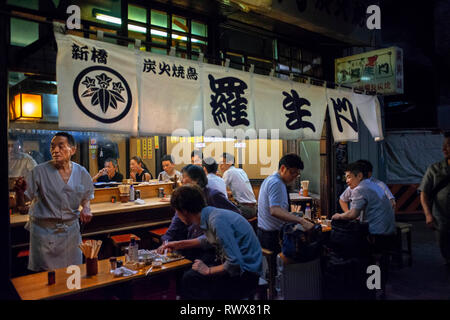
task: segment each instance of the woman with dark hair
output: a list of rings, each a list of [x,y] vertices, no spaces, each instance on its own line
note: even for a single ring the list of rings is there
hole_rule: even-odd
[[[205,173],[202,167],[193,164],[189,164],[182,169],[182,185],[191,184],[199,186],[203,192],[208,206],[230,210],[240,214],[240,210],[219,191],[215,189],[210,189],[207,185],[208,181]],[[182,222],[177,213],[176,212],[166,233],[161,237],[163,241],[173,241],[194,239],[203,235],[203,232],[198,225],[194,225],[188,226]],[[198,254],[202,254],[196,249],[195,253],[184,253],[189,258]],[[158,250],[161,252],[161,246]]]
[[[140,157],[136,156],[135,156],[130,159],[130,176],[133,181],[138,182],[147,182],[151,179],[153,179],[153,177],[151,173],[147,168],[145,164]]]

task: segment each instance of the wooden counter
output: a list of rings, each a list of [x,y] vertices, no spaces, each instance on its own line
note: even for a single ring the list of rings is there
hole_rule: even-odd
[[[109,202],[95,203],[91,204],[91,211],[93,215],[93,219],[97,216],[119,213],[139,211],[147,209],[161,208],[166,207],[170,207],[170,202],[162,202],[160,198],[147,198],[142,200],[144,200],[145,204],[140,205],[133,202],[122,203],[118,202],[114,203]],[[10,223],[11,227],[15,227],[25,225],[29,219],[29,215],[14,214],[10,216]]]
[[[53,299],[75,294],[134,280],[170,273],[176,270],[190,266],[192,262],[186,259],[180,260],[165,264],[159,269],[154,269],[147,275],[144,274],[151,266],[146,267],[134,275],[126,277],[116,277],[110,273],[110,263],[108,259],[98,261],[98,274],[90,277],[86,277],[86,264],[80,265],[81,273],[81,289],[67,289],[67,278],[72,274],[67,274],[65,268],[55,270],[55,276],[56,282],[52,285],[48,285],[48,272],[43,272],[11,279],[16,290],[22,300],[30,300]],[[120,258],[123,262],[123,257]]]

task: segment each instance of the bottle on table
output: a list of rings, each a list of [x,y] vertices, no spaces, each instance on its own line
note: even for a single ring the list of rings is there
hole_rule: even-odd
[[[134,201],[135,199],[135,191],[133,185],[131,185],[130,188],[130,193],[129,198],[130,196],[129,200],[131,201]]]
[[[312,218],[311,215],[311,208],[309,203],[307,203],[305,211],[305,218],[311,219]]]
[[[128,248],[128,252],[129,260],[132,261],[138,261],[138,245],[136,241],[136,238],[132,236],[130,240],[130,243]]]

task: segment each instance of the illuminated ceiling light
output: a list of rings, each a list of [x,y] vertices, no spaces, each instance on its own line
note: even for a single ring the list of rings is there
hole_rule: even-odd
[[[147,31],[148,30],[144,27],[134,25],[130,24],[128,24],[128,30],[134,31],[137,32],[144,33],[144,35]]]
[[[20,93],[15,96],[13,101],[10,107],[10,120],[35,120],[43,118],[42,96],[38,94],[30,94]]]
[[[119,18],[115,17],[100,13],[95,13],[95,18],[103,21],[112,23],[121,25],[121,18]]]
[[[151,29],[151,34],[154,35],[165,37],[167,37],[167,33],[165,32],[153,29]]]

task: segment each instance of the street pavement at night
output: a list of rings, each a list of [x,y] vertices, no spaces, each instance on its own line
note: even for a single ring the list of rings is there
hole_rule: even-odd
[[[387,287],[387,300],[450,300],[450,268],[446,267],[438,246],[433,232],[427,228],[424,221],[407,221],[413,225],[412,230],[412,240],[413,262],[411,267],[408,266],[406,257],[404,257],[404,266],[400,269],[394,265],[392,266]]]

